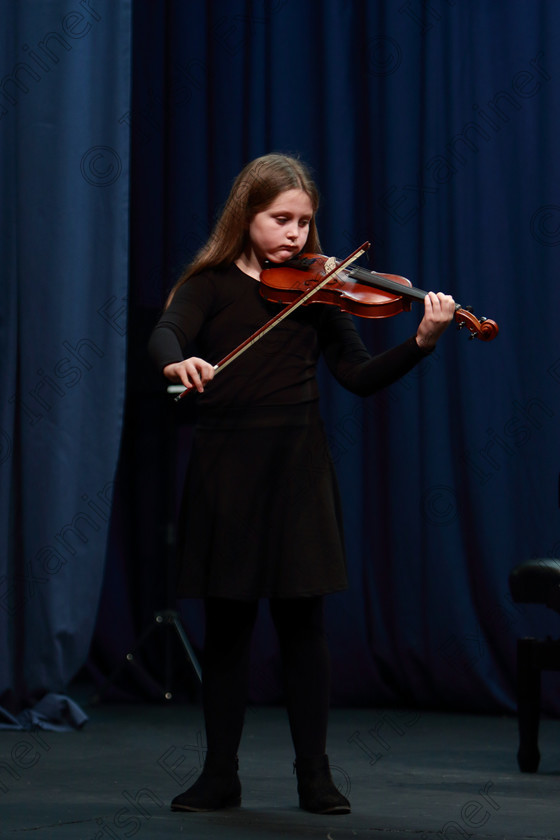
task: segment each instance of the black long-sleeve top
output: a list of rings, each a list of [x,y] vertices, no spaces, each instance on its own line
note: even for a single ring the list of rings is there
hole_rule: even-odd
[[[351,317],[331,305],[313,303],[299,309],[281,322],[214,378],[198,398],[199,416],[203,418],[233,413],[239,417],[254,411],[286,408],[286,417],[298,415],[287,408],[318,403],[319,393],[316,372],[318,359],[322,353],[331,372],[342,386],[359,396],[367,396],[391,384],[411,370],[426,354],[418,345],[414,337],[380,355],[372,356],[365,347]],[[215,365],[257,330],[282,308],[279,304],[269,303],[259,294],[259,282],[232,265],[225,269],[209,270],[191,278],[177,290],[170,305],[163,313],[150,338],[149,350],[154,362],[162,369],[168,364],[181,361],[188,355],[196,355]]]

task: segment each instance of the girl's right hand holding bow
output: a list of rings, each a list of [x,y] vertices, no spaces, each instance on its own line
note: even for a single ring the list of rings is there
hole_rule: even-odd
[[[176,383],[182,383],[188,391],[194,388],[199,392],[203,392],[206,384],[214,378],[215,370],[211,364],[200,358],[196,357],[191,357],[181,362],[173,363],[166,365],[163,369],[164,376],[170,381]]]

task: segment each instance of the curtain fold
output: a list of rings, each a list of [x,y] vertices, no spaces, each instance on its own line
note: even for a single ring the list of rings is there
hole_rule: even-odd
[[[131,11],[130,2],[19,3],[2,0],[3,75],[0,85],[0,114],[2,142],[3,229],[2,254],[6,290],[2,308],[2,458],[0,612],[2,646],[0,694],[10,706],[19,707],[50,692],[61,693],[87,660],[102,583],[113,486],[120,440],[125,389],[128,265],[128,183],[129,127],[123,120],[130,103]]]

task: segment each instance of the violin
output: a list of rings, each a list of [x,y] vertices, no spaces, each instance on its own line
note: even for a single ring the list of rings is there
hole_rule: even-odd
[[[319,302],[333,305],[356,316],[367,318],[382,318],[391,317],[405,311],[409,311],[413,300],[423,300],[428,293],[414,287],[406,277],[393,274],[379,273],[358,267],[350,269],[336,269],[325,284],[304,303]],[[260,293],[267,300],[285,304],[293,303],[303,294],[318,285],[326,273],[329,259],[323,255],[303,254],[282,264],[266,263],[261,275]],[[483,341],[490,341],[498,334],[497,322],[484,318],[476,318],[469,307],[463,308],[457,303],[454,316],[459,329],[467,326],[471,339],[478,338]]]
[[[267,263],[261,272],[259,288],[260,294],[267,300],[285,304],[283,309],[213,367],[216,373],[220,372],[299,307],[315,302],[330,304],[361,317],[380,318],[389,317],[410,309],[412,300],[423,300],[428,293],[414,288],[407,278],[396,275],[375,273],[361,268],[347,269],[351,264],[369,249],[371,243],[367,242],[340,262],[322,255],[305,254],[280,264]],[[489,341],[497,335],[498,327],[495,322],[484,318],[478,319],[467,309],[456,305],[455,316],[459,328],[467,326],[471,337]],[[189,391],[184,390],[174,398],[177,403]]]

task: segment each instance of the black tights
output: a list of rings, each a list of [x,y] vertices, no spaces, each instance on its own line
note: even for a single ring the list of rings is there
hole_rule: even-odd
[[[296,757],[323,755],[326,750],[326,739],[330,686],[330,659],[323,624],[323,597],[295,599],[270,599],[271,615],[278,635],[282,659],[288,716]],[[251,639],[258,609],[258,601],[238,601],[209,598],[206,602],[206,632],[203,665],[203,699],[208,751],[230,756],[237,754],[243,727],[248,689]]]

